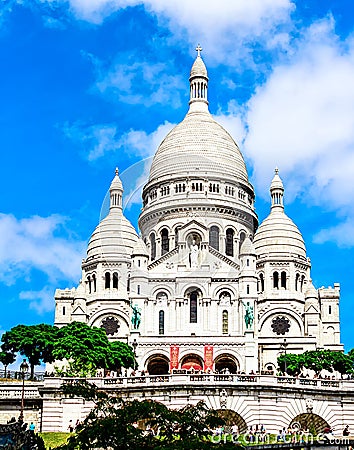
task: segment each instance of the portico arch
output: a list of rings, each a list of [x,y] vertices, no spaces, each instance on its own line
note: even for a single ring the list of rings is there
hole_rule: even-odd
[[[182,358],[180,363],[182,369],[187,369],[202,370],[203,368],[203,361],[201,357],[195,354],[188,354]]]
[[[147,360],[146,367],[149,374],[150,375],[164,375],[169,373],[169,360],[165,355],[161,354],[154,354]]]
[[[289,427],[293,429],[298,429],[307,430],[311,433],[315,435],[319,434],[324,432],[325,428],[329,428],[330,426],[327,421],[320,416],[316,414],[312,413],[303,413],[296,416],[291,422]]]
[[[238,362],[234,356],[230,354],[226,353],[223,353],[215,358],[215,371],[219,373],[228,372],[234,374],[239,370],[239,366]]]
[[[227,427],[232,427],[232,425],[237,425],[239,433],[240,434],[246,434],[248,429],[247,423],[246,422],[241,415],[234,411],[229,409],[221,409],[217,410],[218,415],[225,420],[225,423]]]

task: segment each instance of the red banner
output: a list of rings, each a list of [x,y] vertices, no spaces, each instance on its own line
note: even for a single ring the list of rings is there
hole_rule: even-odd
[[[174,346],[170,346],[170,369],[172,372],[172,369],[178,369],[179,361],[179,346],[175,345]]]
[[[213,346],[209,345],[208,345],[204,347],[204,371],[207,371],[208,369],[212,370],[213,368],[213,361],[214,363],[213,356]]]

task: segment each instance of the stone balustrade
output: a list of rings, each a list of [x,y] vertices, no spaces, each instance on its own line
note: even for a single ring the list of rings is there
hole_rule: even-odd
[[[239,385],[248,384],[266,386],[291,386],[291,388],[344,389],[354,389],[354,380],[349,380],[339,379],[333,380],[289,377],[285,376],[280,377],[267,375],[212,374],[186,373],[176,373],[178,374],[137,376],[123,377],[107,377],[91,378],[87,379],[101,388],[115,386],[129,387],[131,385],[170,385],[181,384],[186,385],[201,384],[230,384]],[[52,377],[45,379],[45,387],[58,387],[63,383],[79,382],[80,378],[58,378]]]

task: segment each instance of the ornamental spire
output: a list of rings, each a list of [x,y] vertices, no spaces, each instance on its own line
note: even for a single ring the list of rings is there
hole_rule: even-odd
[[[123,188],[122,183],[119,176],[119,171],[117,167],[115,170],[115,176],[110,186],[110,210],[118,208],[118,209],[122,209],[122,202]]]
[[[200,53],[202,50],[201,46],[200,45],[199,43],[198,46],[196,48],[197,54],[198,52],[197,56],[200,57],[201,56]]]
[[[284,189],[282,181],[279,175],[279,170],[276,166],[275,170],[275,174],[271,183],[270,190],[271,197],[272,201],[272,207],[271,205],[272,210],[277,209],[284,209],[283,199],[284,193]]]
[[[197,56],[192,67],[189,80],[190,82],[190,98],[189,105],[195,104],[192,109],[207,110],[206,105],[208,105],[207,95],[208,83],[208,79],[207,70],[203,61],[200,54],[202,50],[202,48],[199,43],[196,48]]]

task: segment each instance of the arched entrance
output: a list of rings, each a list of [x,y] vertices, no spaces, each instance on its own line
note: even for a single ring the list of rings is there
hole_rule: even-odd
[[[164,375],[169,373],[169,360],[166,356],[159,354],[157,354],[152,356],[148,359],[147,366],[147,370],[150,376],[151,375]]]
[[[181,363],[181,368],[183,369],[192,370],[190,369],[198,370],[202,370],[203,368],[203,362],[202,358],[195,354],[189,354],[182,358]]]
[[[215,371],[218,373],[230,373],[234,374],[237,373],[238,369],[238,364],[236,358],[229,354],[224,353],[226,354],[222,354],[215,358]]]
[[[233,424],[234,425],[236,424],[238,428],[239,434],[246,434],[248,429],[247,425],[245,421],[239,414],[232,410],[226,409],[220,409],[218,410],[217,411],[218,415],[225,420],[225,426],[231,428]]]
[[[320,416],[316,414],[310,413],[304,413],[300,414],[293,419],[290,424],[289,427],[293,429],[303,430],[307,430],[314,435],[324,432],[324,429],[330,427],[328,423]]]

